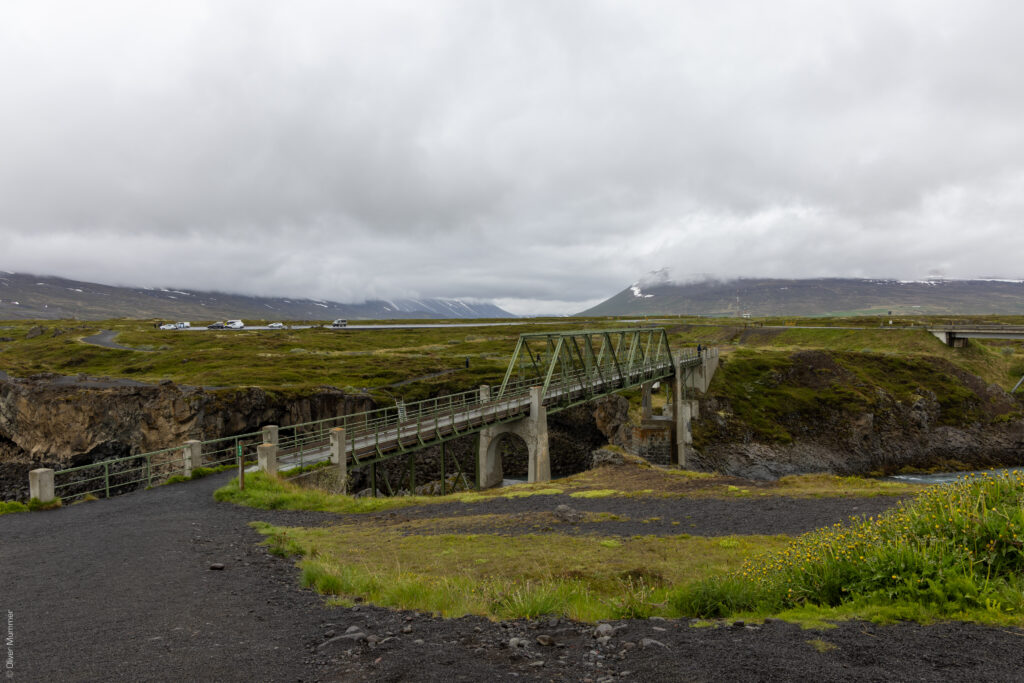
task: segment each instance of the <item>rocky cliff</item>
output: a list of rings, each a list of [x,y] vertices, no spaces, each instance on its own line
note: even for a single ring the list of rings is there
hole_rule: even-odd
[[[211,390],[170,384],[148,385],[130,381],[48,375],[24,379],[0,377],[0,500],[24,497],[28,470],[38,467],[63,468],[175,446],[189,439],[203,440],[255,431],[265,424],[289,425],[373,408],[370,398],[348,395],[328,386],[310,394],[297,395],[254,388]]]
[[[725,363],[700,405],[700,419],[694,422],[695,453],[690,461],[699,468],[753,478],[771,479],[794,473],[819,472],[865,475],[914,470],[968,469],[1024,464],[1024,424],[1020,404],[1000,387],[989,384],[940,358],[902,358],[883,355],[807,351],[792,353],[738,354]]]

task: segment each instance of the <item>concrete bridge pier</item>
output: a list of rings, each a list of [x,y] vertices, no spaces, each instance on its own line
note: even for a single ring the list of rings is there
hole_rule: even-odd
[[[706,392],[719,363],[717,352],[713,350],[706,350],[701,353],[702,361],[698,366],[684,368],[679,360],[675,361],[674,375],[672,381],[672,416],[674,420],[675,448],[675,463],[683,469],[688,465],[688,457],[692,449],[692,420],[699,417],[699,400],[686,398],[687,389],[696,389],[702,393]]]
[[[516,421],[484,427],[480,433],[478,461],[479,467],[479,488],[490,488],[501,484],[503,477],[503,471],[500,453],[498,448],[501,435],[506,433],[518,435],[526,444],[528,451],[528,479],[529,483],[550,481],[550,462],[546,410],[542,400],[542,387],[530,387],[530,412],[528,416]]]
[[[671,397],[672,417],[674,421],[673,433],[675,437],[675,463],[681,468],[685,468],[687,464],[687,455],[692,439],[690,435],[690,424],[692,417],[691,402],[684,397],[686,387],[691,386],[691,374],[689,368],[682,368],[681,361],[676,360],[672,382],[672,392]]]
[[[642,420],[650,420],[653,414],[652,403],[652,395],[654,382],[646,382],[641,385],[641,416]]]
[[[958,336],[955,331],[930,330],[930,332],[944,344],[953,348],[966,348],[968,343],[968,337]]]

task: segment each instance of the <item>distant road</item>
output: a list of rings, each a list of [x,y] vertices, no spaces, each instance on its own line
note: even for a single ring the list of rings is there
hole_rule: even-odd
[[[293,329],[291,330],[318,328],[342,330],[371,330],[404,329],[479,327],[562,324],[554,322],[515,321],[513,322],[472,323],[441,323],[355,324],[340,328],[333,328],[329,325],[289,325],[282,329]],[[243,330],[271,330],[266,326],[247,326]],[[184,330],[199,331],[206,331],[206,326],[193,326]],[[170,333],[178,330],[166,330]]]

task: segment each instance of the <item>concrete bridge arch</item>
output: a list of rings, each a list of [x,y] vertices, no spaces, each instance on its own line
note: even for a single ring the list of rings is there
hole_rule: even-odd
[[[541,387],[532,387],[530,394],[530,414],[523,419],[505,423],[493,424],[485,427],[480,431],[479,456],[479,484],[481,488],[488,488],[500,485],[504,475],[500,448],[501,436],[505,434],[515,435],[525,443],[528,454],[528,482],[549,481],[551,477],[546,412],[546,408],[543,404]]]

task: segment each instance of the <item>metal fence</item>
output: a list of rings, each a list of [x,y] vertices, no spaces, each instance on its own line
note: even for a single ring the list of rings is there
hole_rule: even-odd
[[[162,483],[171,477],[185,474],[185,446],[180,446],[142,454],[113,459],[66,469],[55,472],[55,495],[65,500],[87,496],[106,497]]]

